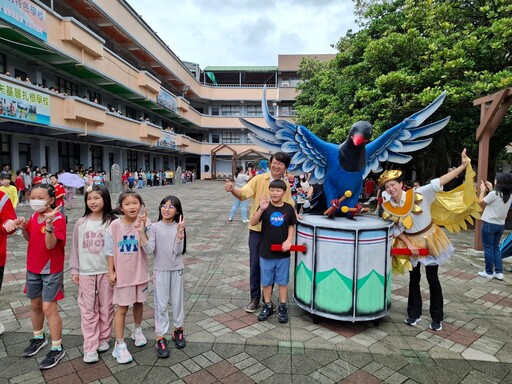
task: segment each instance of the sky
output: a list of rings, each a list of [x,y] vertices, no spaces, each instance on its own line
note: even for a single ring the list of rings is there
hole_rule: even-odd
[[[201,68],[209,66],[277,65],[278,54],[310,54],[337,53],[336,49],[332,48],[349,29],[356,30],[353,0],[165,0],[127,0],[132,7],[182,61],[198,63]]]

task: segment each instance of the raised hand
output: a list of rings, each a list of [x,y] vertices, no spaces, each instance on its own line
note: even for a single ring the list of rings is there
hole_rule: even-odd
[[[234,189],[233,184],[229,179],[225,179],[225,190],[226,192],[230,192]]]
[[[185,235],[185,220],[182,214],[179,216],[178,227],[178,235],[177,235],[179,239],[183,239]]]
[[[48,213],[44,213],[44,217],[46,218],[46,225],[51,225],[57,214],[58,213],[60,212],[60,207],[57,207]]]
[[[261,196],[260,200],[260,204],[259,205],[260,209],[264,211],[265,210],[267,209],[270,203],[269,198],[269,196]]]
[[[465,166],[467,166],[468,165],[470,160],[466,153],[466,148],[464,148],[461,154],[461,164]]]

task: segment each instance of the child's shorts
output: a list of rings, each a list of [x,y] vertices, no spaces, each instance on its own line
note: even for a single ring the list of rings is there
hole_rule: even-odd
[[[142,303],[146,301],[148,297],[148,282],[142,284],[134,286],[120,287],[114,287],[114,292],[113,303],[122,306],[127,306],[131,305],[135,303]]]
[[[27,298],[32,299],[42,297],[42,302],[52,302],[60,300],[64,298],[63,270],[62,272],[50,274],[38,274],[27,271],[26,274],[26,280],[25,291]]]
[[[290,257],[288,257],[277,259],[268,259],[261,257],[260,258],[261,280],[261,284],[264,288],[273,284],[277,284],[280,286],[287,286],[289,282]]]

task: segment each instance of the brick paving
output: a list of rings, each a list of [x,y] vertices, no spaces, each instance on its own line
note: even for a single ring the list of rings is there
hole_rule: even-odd
[[[179,351],[170,343],[171,355],[170,359],[157,359],[153,345],[153,292],[150,284],[150,297],[144,308],[143,328],[149,344],[138,349],[130,339],[127,344],[135,359],[131,364],[119,365],[111,355],[111,351],[101,354],[99,362],[91,365],[83,363],[79,312],[76,303],[77,289],[70,280],[67,265],[65,286],[66,298],[59,303],[63,324],[63,343],[66,349],[66,358],[56,367],[42,373],[36,366],[44,356],[43,350],[35,358],[22,358],[21,353],[31,336],[30,303],[24,296],[26,241],[20,236],[11,236],[8,241],[8,259],[0,301],[0,320],[7,330],[0,338],[0,383],[202,383],[366,383],[512,383],[512,303],[511,274],[506,272],[504,281],[488,280],[476,276],[484,261],[465,252],[473,246],[473,231],[449,235],[456,247],[456,255],[440,269],[445,301],[445,319],[442,332],[428,330],[428,286],[424,276],[422,283],[424,303],[422,320],[416,328],[403,324],[406,311],[408,276],[392,277],[392,311],[377,325],[372,322],[342,322],[324,318],[314,325],[310,315],[296,306],[293,301],[293,270],[290,283],[289,324],[280,324],[273,315],[268,322],[257,322],[257,312],[249,315],[242,309],[248,302],[248,272],[247,225],[242,223],[239,213],[231,224],[227,220],[232,199],[223,189],[223,182],[200,181],[184,185],[149,188],[140,191],[147,205],[150,218],[156,219],[158,202],[167,194],[176,194],[183,202],[187,225],[187,249],[185,275],[185,333],[188,345]],[[69,214],[68,235],[76,221],[83,213],[83,199],[78,196]],[[29,217],[29,207],[21,207],[20,214]],[[131,330],[133,316],[128,314],[127,331]]]

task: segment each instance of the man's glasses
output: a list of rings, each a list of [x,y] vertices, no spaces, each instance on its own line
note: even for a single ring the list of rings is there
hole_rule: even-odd
[[[170,205],[161,205],[160,208],[166,210],[170,210],[175,208],[174,206]]]

